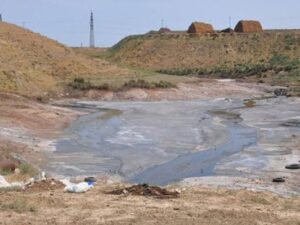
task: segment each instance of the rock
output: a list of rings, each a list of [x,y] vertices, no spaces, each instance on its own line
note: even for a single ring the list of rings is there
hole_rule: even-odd
[[[278,88],[280,89],[275,89],[274,92],[275,96],[279,97],[280,96],[287,96],[288,94],[288,89],[282,88]]]
[[[275,183],[284,183],[285,181],[285,179],[281,177],[277,177],[279,178],[274,178],[272,181]]]
[[[284,168],[293,170],[300,169],[300,164],[292,164],[288,165]]]

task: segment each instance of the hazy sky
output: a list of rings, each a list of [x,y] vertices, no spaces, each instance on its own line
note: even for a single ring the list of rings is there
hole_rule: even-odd
[[[89,41],[89,21],[90,11],[93,10],[95,18],[95,41],[97,46],[111,46],[127,35],[145,33],[151,30],[157,30],[161,25],[161,20],[164,19],[165,25],[174,30],[186,30],[192,21],[201,21],[211,23],[217,29],[225,28],[229,26],[229,17],[232,16],[232,26],[234,26],[239,19],[253,19],[260,20],[265,28],[300,28],[300,0],[186,0],[182,1],[178,0],[0,0],[0,11],[5,21],[20,25],[59,41],[70,46],[88,45]]]

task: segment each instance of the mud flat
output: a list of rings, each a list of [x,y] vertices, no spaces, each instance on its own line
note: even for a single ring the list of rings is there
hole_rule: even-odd
[[[235,109],[234,112],[239,113],[243,119],[244,124],[253,127],[257,130],[257,144],[246,148],[242,151],[238,153],[225,158],[218,163],[215,168],[215,177],[189,178],[180,183],[184,186],[198,185],[205,186],[212,186],[238,188],[245,188],[257,190],[271,191],[280,194],[286,194],[291,193],[296,194],[300,193],[299,185],[300,177],[299,171],[293,171],[285,169],[285,165],[299,162],[300,156],[300,129],[299,122],[300,116],[299,112],[300,106],[300,102],[299,98],[288,99],[284,98],[276,98],[257,101],[257,105],[253,108],[241,109]],[[275,184],[271,182],[274,177],[285,177],[287,181],[283,184]]]
[[[148,102],[90,102],[82,101],[75,103],[81,106],[85,105],[98,111],[80,118],[67,128],[63,137],[57,141],[56,152],[47,155],[49,163],[44,169],[52,173],[65,176],[98,175],[117,177],[122,180],[139,183],[144,182],[162,185],[171,184],[184,179],[183,185],[194,185],[201,184],[217,186],[234,186],[234,183],[244,183],[240,187],[255,188],[263,190],[270,189],[277,193],[282,194],[290,192],[299,193],[298,184],[300,174],[295,171],[289,171],[284,168],[286,164],[298,162],[300,157],[299,150],[299,139],[300,135],[299,116],[300,100],[291,98],[281,98],[256,100],[255,106],[250,108],[244,107],[243,99],[226,99],[222,98],[213,100]],[[274,187],[271,181],[275,176],[283,176],[287,178],[286,184]]]

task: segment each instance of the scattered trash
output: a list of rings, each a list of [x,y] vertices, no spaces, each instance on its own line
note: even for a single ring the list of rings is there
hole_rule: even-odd
[[[6,181],[6,179],[2,176],[0,176],[0,188],[22,188],[24,185],[24,183],[18,182],[14,182],[10,183]]]
[[[65,192],[74,193],[84,193],[91,189],[95,185],[91,184],[87,183],[89,182],[82,182],[77,184],[73,183],[68,180],[63,180],[61,181],[65,186],[64,190]]]
[[[0,175],[0,188],[6,188],[11,186],[6,180],[3,176]]]
[[[88,177],[84,179],[84,182],[86,182],[90,185],[94,185],[95,182],[96,184],[96,180],[97,181],[95,177]]]
[[[288,165],[284,168],[293,170],[300,169],[300,164],[292,164]]]
[[[175,198],[179,197],[179,193],[177,192],[172,192],[162,188],[155,186],[150,186],[147,184],[141,184],[139,185],[135,185],[127,188],[115,190],[111,192],[107,193],[109,194],[116,195],[120,195],[124,194],[127,195],[127,194],[143,196],[149,196],[157,198],[162,198],[160,199],[167,198]]]
[[[286,180],[282,177],[277,177],[279,178],[274,178],[272,181],[275,183],[284,183],[285,181]]]
[[[32,180],[24,186],[24,191],[29,192],[49,191],[57,190],[58,189],[62,189],[64,186],[65,185],[61,182],[54,179],[43,179],[38,181],[34,181],[34,179],[30,179]]]

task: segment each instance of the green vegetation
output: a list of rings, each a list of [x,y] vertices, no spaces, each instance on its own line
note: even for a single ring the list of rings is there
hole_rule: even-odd
[[[0,175],[3,176],[7,176],[13,174],[13,171],[9,170],[2,170],[1,168],[0,173]]]
[[[84,81],[86,80],[83,78],[75,78],[70,84],[69,82],[69,86],[76,90],[82,90],[80,91],[89,90],[108,90],[110,89],[109,85],[105,83],[100,85],[95,85],[90,83],[92,82],[88,81]]]
[[[70,84],[69,82],[69,86],[76,90],[84,91],[89,90],[115,90],[115,91],[124,89],[125,88],[142,88],[146,89],[157,88],[173,88],[177,86],[171,82],[162,80],[158,81],[149,81],[142,79],[133,79],[125,80],[122,84],[117,87],[115,87],[106,83],[99,84],[95,84],[90,81],[86,81],[82,78],[75,78]]]
[[[34,167],[27,163],[22,163],[17,167],[20,171],[22,176],[23,175],[29,175],[31,177],[35,176],[35,174],[36,176],[38,172],[37,171]]]
[[[254,75],[261,74],[269,70],[269,67],[266,66],[268,65],[260,64],[247,65],[243,64],[235,64],[233,68],[231,68],[225,65],[222,65],[211,68],[205,69],[207,68],[186,69],[161,70],[157,71],[158,72],[166,74],[176,75],[180,76],[193,75],[216,75],[223,78],[238,78],[246,76],[250,76]]]
[[[194,75],[213,75],[224,78],[240,78],[252,76],[256,76],[259,78],[263,77],[263,74],[267,72],[272,72],[275,74],[281,72],[289,72],[294,74],[299,68],[300,62],[298,59],[290,59],[286,56],[278,54],[274,54],[267,62],[260,61],[259,63],[255,64],[236,64],[232,67],[223,64],[212,68],[191,68],[163,70],[158,70],[157,72],[165,74],[175,75],[179,76]]]
[[[256,104],[256,103],[254,100],[250,99],[245,99],[247,100],[243,100],[245,101],[243,102],[245,107],[250,108],[254,107]]]
[[[147,89],[154,88],[173,88],[177,86],[167,81],[151,82],[150,82],[140,79],[137,80],[131,80],[125,83],[124,86],[126,88],[143,88]]]

